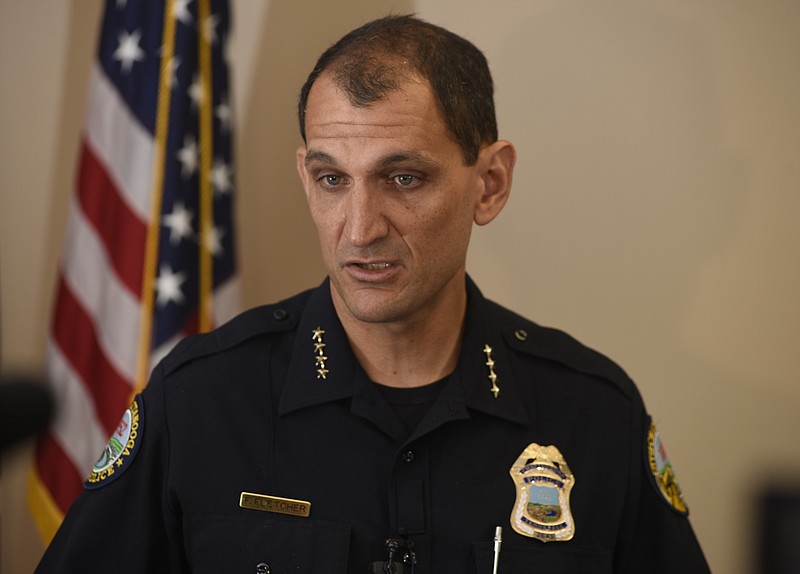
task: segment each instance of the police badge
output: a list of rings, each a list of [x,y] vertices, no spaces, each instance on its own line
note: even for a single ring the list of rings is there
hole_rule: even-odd
[[[575,527],[569,504],[570,493],[575,480],[566,462],[556,446],[541,446],[532,442],[520,455],[509,471],[515,484],[516,492],[516,501],[511,516],[511,525],[515,531],[525,536],[536,538],[544,542],[570,540],[574,536]]]

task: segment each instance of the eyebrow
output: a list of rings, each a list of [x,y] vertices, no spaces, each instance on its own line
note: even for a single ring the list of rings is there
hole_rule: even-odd
[[[307,167],[311,162],[317,162],[335,164],[337,163],[334,157],[326,152],[312,150],[307,153],[304,163]]]
[[[435,163],[430,157],[422,153],[414,151],[409,152],[395,153],[382,158],[378,163],[378,167],[383,169],[400,164],[414,164],[424,166],[429,166]]]
[[[416,164],[426,166],[436,164],[428,155],[415,151],[403,152],[393,153],[379,159],[376,166],[378,170],[385,169],[400,164]],[[317,150],[309,150],[304,161],[306,166],[312,163],[319,162],[334,165],[338,164],[336,158],[332,155],[326,152]]]

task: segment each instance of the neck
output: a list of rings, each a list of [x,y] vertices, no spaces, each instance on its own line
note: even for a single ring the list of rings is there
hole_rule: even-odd
[[[372,323],[361,321],[342,311],[336,303],[338,298],[334,295],[334,302],[356,358],[372,381],[391,387],[417,387],[437,381],[449,375],[455,368],[459,354],[466,311],[466,291],[463,285],[456,296],[443,298],[441,304],[424,312],[425,317],[416,317],[394,322]]]

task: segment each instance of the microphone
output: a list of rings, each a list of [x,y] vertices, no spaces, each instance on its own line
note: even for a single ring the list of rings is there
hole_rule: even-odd
[[[498,574],[498,570],[499,558],[501,548],[502,540],[502,527],[497,526],[495,530],[494,545],[494,555],[493,570],[493,574]]]
[[[0,453],[4,453],[9,448],[37,434],[45,428],[53,416],[54,410],[54,402],[50,392],[41,381],[28,376],[15,375],[3,377],[0,383]]]
[[[400,528],[398,538],[390,538],[386,540],[385,545],[388,552],[388,561],[370,562],[369,569],[369,574],[405,574],[405,570],[404,565],[410,567],[408,574],[413,574],[417,559],[416,553],[414,549],[414,542],[410,538],[404,528]]]

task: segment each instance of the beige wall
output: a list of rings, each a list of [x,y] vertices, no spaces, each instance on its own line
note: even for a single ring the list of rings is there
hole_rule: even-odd
[[[321,279],[323,271],[292,163],[297,140],[293,113],[296,91],[318,52],[354,24],[386,12],[416,12],[470,38],[485,50],[495,73],[501,135],[516,143],[520,158],[511,202],[498,221],[475,232],[469,267],[486,294],[540,322],[562,327],[620,361],[637,381],[664,436],[692,511],[692,519],[715,572],[749,573],[756,535],[755,494],[770,480],[800,485],[800,388],[796,358],[800,341],[800,111],[800,4],[792,0],[651,3],[646,1],[542,0],[295,1],[234,1],[236,36],[232,49],[238,130],[238,205],[245,304],[249,306],[286,296]],[[3,368],[39,369],[83,113],[86,80],[96,35],[100,0],[0,2],[0,308]],[[21,501],[30,449],[23,448],[4,458],[0,490],[0,572],[29,573],[41,552]]]

